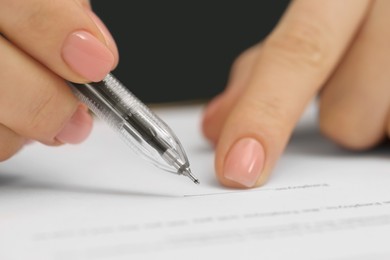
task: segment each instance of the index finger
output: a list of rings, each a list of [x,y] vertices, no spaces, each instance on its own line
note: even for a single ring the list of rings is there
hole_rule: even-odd
[[[259,53],[246,88],[230,114],[225,121],[218,143],[216,153],[216,169],[218,178],[224,185],[236,187],[252,187],[264,183],[282,152],[296,123],[304,109],[332,72],[359,27],[371,2],[367,0],[331,0],[327,1],[297,0],[292,2],[276,28],[264,42]]]
[[[6,36],[8,40],[55,73],[68,80],[76,82],[98,81],[104,78],[116,65],[118,59],[117,48],[108,31],[103,24],[91,10],[87,0],[53,0],[49,1],[35,0],[24,1],[20,0],[3,0],[0,5],[0,33]]]

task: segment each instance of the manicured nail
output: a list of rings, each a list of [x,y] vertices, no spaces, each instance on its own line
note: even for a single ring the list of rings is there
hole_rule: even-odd
[[[56,137],[57,140],[62,143],[75,144],[81,143],[83,141],[87,138],[91,131],[93,122],[91,115],[88,112],[88,110],[85,105],[80,105],[69,121]]]
[[[118,61],[118,51],[116,43],[110,32],[102,21],[94,12],[89,9],[86,9],[86,11],[94,22],[104,37],[106,42],[107,47],[108,47],[114,56],[115,60],[114,64],[114,68],[117,65]]]
[[[224,171],[224,177],[229,180],[233,181],[246,187],[253,187],[256,183],[261,174],[265,161],[265,155],[264,150],[262,146],[257,140],[250,138],[245,138],[236,142],[233,146],[228,154],[225,162]]]
[[[69,35],[67,39],[65,40],[62,51],[62,56],[64,60],[69,66],[72,69],[87,80],[96,82],[101,80],[110,72],[114,65],[115,59],[111,51],[107,47],[91,34],[85,31],[78,31]]]

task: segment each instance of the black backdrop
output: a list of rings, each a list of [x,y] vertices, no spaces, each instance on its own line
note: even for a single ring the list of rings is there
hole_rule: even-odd
[[[242,51],[263,39],[273,28],[288,4],[289,0],[267,1],[251,1],[247,0],[231,1],[152,1],[145,0],[135,1],[123,1],[91,0],[92,6],[95,11],[109,28],[117,42],[120,54],[120,64],[113,73],[135,94],[143,101],[149,103],[156,103],[195,100],[206,100],[222,91],[225,86],[231,65],[234,60]]]

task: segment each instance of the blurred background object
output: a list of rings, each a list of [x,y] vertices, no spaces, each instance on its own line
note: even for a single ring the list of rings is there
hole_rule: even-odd
[[[289,0],[269,1],[252,1],[246,0],[234,1],[122,1],[91,0],[93,8],[110,30],[118,45],[120,56],[120,64],[113,73],[136,95],[146,103],[157,103],[199,100],[207,100],[219,93],[225,88],[232,62],[244,50],[260,41],[272,30],[288,4]]]

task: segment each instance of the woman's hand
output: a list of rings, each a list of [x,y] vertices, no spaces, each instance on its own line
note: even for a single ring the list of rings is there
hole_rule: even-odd
[[[79,83],[102,80],[116,65],[118,61],[118,54],[116,46],[107,29],[92,11],[87,0],[53,0],[49,1],[39,0],[0,0],[0,160],[5,160],[14,154],[29,140],[36,140],[48,145],[58,145],[64,143],[78,143],[86,138],[92,128],[92,120],[85,105],[81,104],[72,94],[64,79]]]
[[[364,150],[377,145],[390,135],[390,1],[384,0],[371,1],[367,0],[331,0],[327,1],[295,0],[291,4],[278,25],[265,41],[242,54],[237,60],[232,69],[230,81],[226,90],[212,101],[206,109],[203,122],[204,135],[216,146],[216,169],[218,178],[225,186],[240,187],[252,187],[262,185],[270,174],[276,162],[281,155],[297,122],[305,108],[315,95],[319,94],[320,106],[320,128],[324,134],[342,146],[354,150]]]

